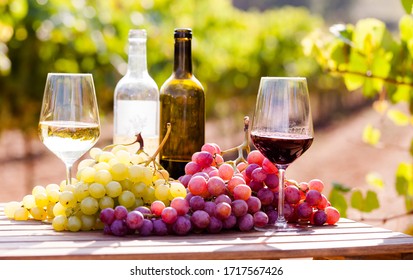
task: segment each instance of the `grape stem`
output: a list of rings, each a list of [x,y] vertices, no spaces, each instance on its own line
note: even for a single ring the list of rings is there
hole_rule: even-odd
[[[146,161],[145,166],[148,166],[151,162],[155,163],[153,164],[159,168],[165,169],[156,161],[156,158],[160,151],[164,146],[171,132],[171,124],[169,123],[167,123],[167,130],[165,135],[162,141],[159,145],[157,149],[153,155],[149,157],[150,158]]]
[[[227,161],[227,163],[231,164],[236,170],[236,165],[241,162],[247,162],[247,161],[244,156],[244,151],[245,151],[247,155],[250,151],[250,140],[249,121],[249,117],[245,115],[244,120],[244,141],[239,145],[235,147],[222,151],[221,154],[222,155],[237,151],[238,152],[238,156],[235,160]]]

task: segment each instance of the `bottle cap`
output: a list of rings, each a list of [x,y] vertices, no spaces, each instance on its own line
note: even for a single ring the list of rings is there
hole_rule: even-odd
[[[192,30],[189,28],[176,28],[174,31],[174,38],[192,38]]]
[[[147,33],[145,29],[130,29],[129,32],[129,38],[134,39],[146,39],[147,35]]]

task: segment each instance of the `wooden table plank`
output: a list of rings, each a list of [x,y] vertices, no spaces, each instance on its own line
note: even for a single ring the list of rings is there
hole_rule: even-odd
[[[190,234],[186,236],[159,236],[141,237],[137,235],[132,235],[121,237],[106,235],[99,231],[81,232],[57,232],[52,229],[50,224],[34,221],[12,221],[5,217],[0,203],[0,259],[244,259],[327,258],[413,258],[413,237],[408,235],[342,218],[336,226],[330,226],[312,227],[302,232],[285,232],[269,234],[265,232],[256,231],[246,232],[232,231],[215,234]]]

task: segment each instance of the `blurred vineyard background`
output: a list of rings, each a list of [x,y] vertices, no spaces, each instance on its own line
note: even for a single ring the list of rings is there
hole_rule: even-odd
[[[362,130],[346,132],[356,144],[343,151],[348,142],[339,130],[343,119],[362,127],[362,118],[375,118],[378,123],[383,121],[367,110],[374,101],[357,92],[349,92],[340,77],[327,74],[313,57],[304,54],[302,40],[315,30],[326,30],[333,24],[341,22],[354,23],[364,17],[375,17],[385,22],[389,29],[397,32],[399,18],[405,13],[399,0],[362,1],[318,0],[181,0],[177,1],[163,0],[110,0],[104,1],[82,0],[0,0],[0,202],[19,199],[35,185],[61,181],[64,177],[64,166],[38,141],[37,124],[47,72],[88,72],[93,73],[104,132],[98,144],[101,148],[111,142],[113,93],[116,83],[126,71],[128,30],[132,28],[145,28],[148,34],[147,52],[149,72],[160,87],[171,72],[173,56],[173,29],[177,27],[189,27],[193,29],[193,55],[194,73],[203,84],[207,95],[207,140],[216,142],[226,149],[242,142],[243,116],[252,114],[260,76],[304,76],[308,78],[316,135],[315,144],[304,157],[291,167],[291,177],[298,180],[324,179],[330,188],[335,179],[351,187],[365,185],[365,171],[356,162],[364,164],[363,155],[377,156],[373,150],[360,151]],[[373,216],[388,216],[406,209],[401,201],[401,207],[374,212]],[[389,150],[389,155],[384,154],[390,165],[394,158],[400,159],[400,153]],[[401,231],[406,224],[406,220],[388,226]],[[337,155],[339,151],[353,156],[352,162]],[[394,166],[388,175],[390,184],[394,181]],[[395,194],[388,196],[381,194],[389,203],[394,201]],[[336,139],[323,135],[334,131]],[[393,135],[405,135],[405,131],[398,131]],[[379,153],[387,153],[383,148]]]

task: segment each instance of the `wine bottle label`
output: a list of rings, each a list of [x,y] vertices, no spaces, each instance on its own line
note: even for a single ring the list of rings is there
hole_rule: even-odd
[[[156,114],[157,110],[157,102],[153,100],[118,100],[117,105],[116,112],[117,116],[115,125],[116,129],[115,134],[119,136],[135,136],[140,132],[143,137],[154,136],[158,136],[158,118]]]

